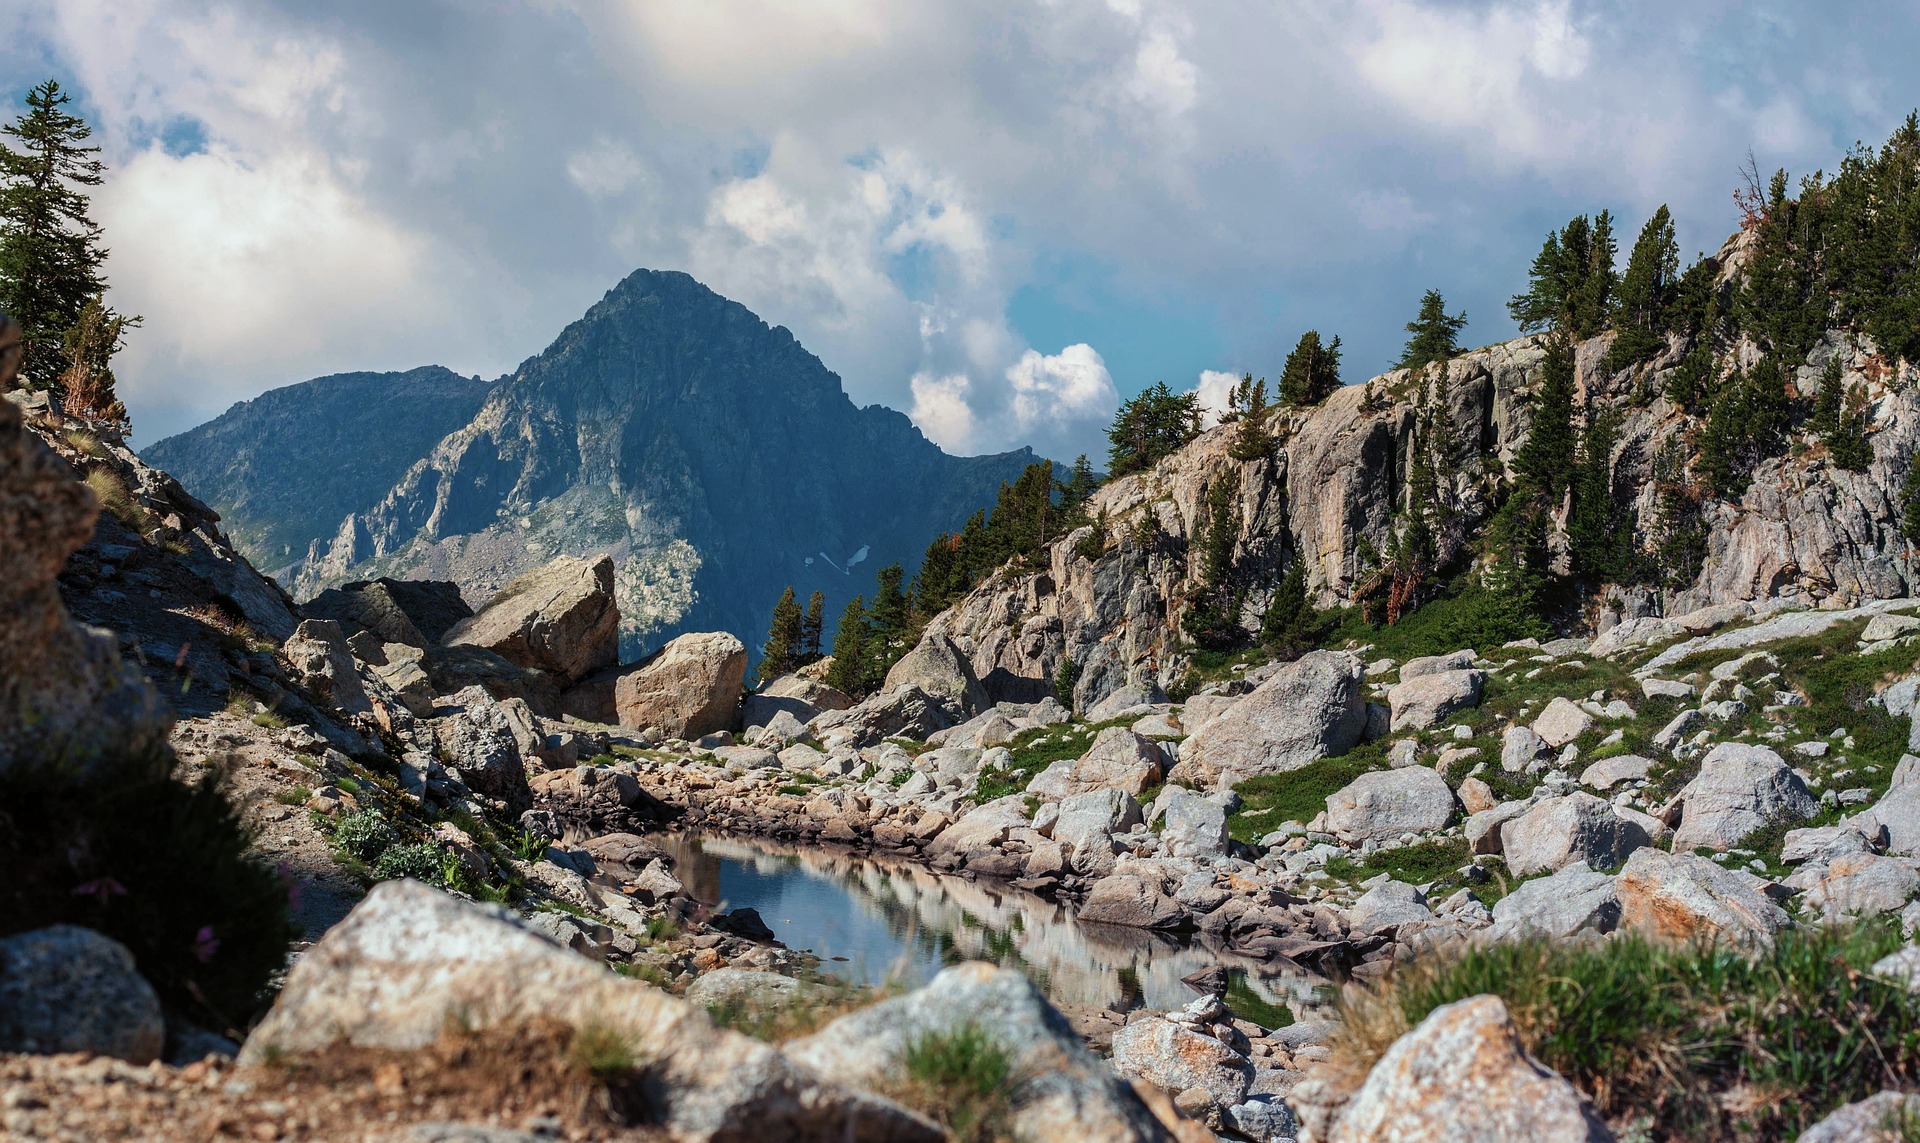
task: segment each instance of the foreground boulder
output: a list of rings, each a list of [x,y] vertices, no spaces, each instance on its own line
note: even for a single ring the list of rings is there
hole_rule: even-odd
[[[109,633],[92,631],[73,621],[61,600],[55,580],[65,562],[92,534],[99,509],[94,492],[24,427],[18,407],[0,397],[0,774],[22,759],[61,756],[77,762],[111,750],[136,753],[163,743],[172,719],[138,669],[120,658],[116,641]],[[0,313],[0,391],[9,387],[19,359],[19,326]]]
[[[991,706],[986,690],[975,676],[968,658],[949,638],[929,631],[917,645],[890,668],[881,689],[888,692],[899,686],[911,685],[941,702],[955,721],[965,720]]]
[[[1183,744],[1181,759],[1171,777],[1199,786],[1229,785],[1245,777],[1294,771],[1319,759],[1344,753],[1360,741],[1368,719],[1362,691],[1363,667],[1349,655],[1317,650],[1283,667],[1260,686],[1211,719]]]
[[[1526,877],[1538,872],[1554,871],[1578,862],[1597,869],[1618,866],[1631,852],[1649,843],[1649,836],[1641,824],[1621,818],[1609,802],[1581,791],[1560,797],[1546,799],[1499,827],[1508,869],[1514,877]]]
[[[545,938],[503,912],[471,905],[409,880],[379,883],[359,906],[298,960],[272,1010],[247,1039],[239,1058],[250,1065],[340,1049],[416,1050],[431,1044],[456,1021],[470,1034],[511,1036],[538,1020],[620,1038],[632,1053],[663,1124],[677,1139],[757,1141],[773,1139],[939,1140],[942,1133],[921,1118],[879,1097],[833,1084],[766,1045],[714,1027],[695,1007],[617,975]]]
[[[978,961],[945,969],[927,987],[844,1016],[817,1033],[785,1045],[786,1057],[819,1073],[857,1084],[881,1086],[898,1078],[908,1048],[930,1036],[951,1035],[969,1026],[989,1034],[1011,1058],[1012,1137],[1033,1143],[1069,1140],[1103,1143],[1170,1139],[1167,1133],[1135,1093],[1092,1052],[1024,974]],[[759,1137],[768,1141],[779,1136],[771,1131]]]
[[[1113,1065],[1124,1078],[1144,1080],[1175,1096],[1197,1088],[1205,1092],[1211,1105],[1222,1110],[1244,1102],[1255,1073],[1249,1058],[1209,1033],[1210,1025],[1152,1015],[1133,1022],[1113,1033]]]
[[[1501,1000],[1493,996],[1477,996],[1437,1008],[1382,1055],[1340,1116],[1331,1135],[1332,1143],[1387,1143],[1391,1141],[1446,1140],[1450,1143],[1595,1143],[1613,1138],[1570,1083],[1535,1060],[1524,1048]]]
[[[136,970],[133,956],[124,945],[89,929],[68,925],[56,925],[0,940],[0,1052],[64,1053],[87,1052],[144,1064],[158,1058],[165,1040],[161,1008],[155,992]]]
[[[1634,851],[1614,883],[1621,909],[1621,925],[1660,938],[1678,941],[1725,940],[1770,944],[1774,934],[1792,924],[1791,918],[1765,894],[1762,880],[1743,870],[1728,869],[1705,857],[1668,853],[1651,846]]]
[[[546,671],[573,681],[618,663],[619,615],[614,596],[614,565],[605,555],[590,560],[564,557],[512,581],[471,617],[458,622],[444,637],[445,644],[481,646],[524,668]]]
[[[1844,1105],[1810,1127],[1798,1137],[1797,1143],[1898,1143],[1911,1136],[1910,1124],[1920,1117],[1920,1096],[1893,1091],[1884,1091],[1868,1098]]]
[[[1492,907],[1493,925],[1485,931],[1483,940],[1496,941],[1536,936],[1565,939],[1583,931],[1598,934],[1612,933],[1619,923],[1621,910],[1614,877],[1576,862],[1547,877],[1522,882]]]
[[[1163,756],[1158,746],[1125,726],[1112,726],[1101,731],[1085,754],[1079,760],[1062,760],[1051,765],[1028,785],[1028,790],[1038,795],[1058,799],[1093,790],[1112,789],[1136,796],[1162,781]]]
[[[722,632],[682,634],[639,662],[594,677],[568,693],[565,702],[568,712],[584,719],[639,729],[651,729],[668,738],[692,738],[733,728],[738,711],[748,659],[746,648],[735,636]]]
[[[1455,799],[1444,779],[1434,770],[1419,765],[1364,774],[1328,798],[1325,822],[1328,831],[1348,842],[1394,838],[1407,833],[1421,833],[1444,828],[1453,815]]]

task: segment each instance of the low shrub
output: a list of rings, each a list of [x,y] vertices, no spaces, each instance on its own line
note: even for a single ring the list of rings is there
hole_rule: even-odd
[[[381,881],[410,878],[432,885],[444,885],[442,849],[429,843],[406,843],[393,845],[382,852],[372,865],[374,878]]]
[[[1387,766],[1384,752],[1377,743],[1365,743],[1340,756],[1321,759],[1301,768],[1281,774],[1256,776],[1242,781],[1233,788],[1242,801],[1242,808],[1229,818],[1229,831],[1233,839],[1251,844],[1286,821],[1308,822],[1325,810],[1327,798],[1363,774]]]
[[[156,752],[98,759],[88,770],[50,760],[20,764],[0,778],[0,937],[64,922],[94,929],[128,946],[140,971],[168,1005],[210,1026],[239,1035],[266,1002],[265,989],[283,963],[295,930],[287,915],[289,881],[250,852],[251,837],[221,790],[227,772],[218,764],[194,784],[175,779],[171,753]]]
[[[1910,1090],[1920,1077],[1920,1000],[1898,982],[1869,975],[1870,965],[1903,944],[1896,924],[1870,923],[1855,927],[1788,930],[1766,951],[1751,953],[1724,944],[1675,946],[1628,934],[1602,942],[1527,941],[1472,948],[1405,964],[1374,991],[1348,991],[1333,1044],[1337,1071],[1355,1084],[1394,1040],[1441,1005],[1483,993],[1501,996],[1529,1050],[1587,1094],[1614,1125],[1658,1138],[1788,1139],[1838,1106],[1885,1089]]]
[[[358,862],[372,864],[399,841],[398,833],[377,810],[367,809],[345,815],[339,819],[332,832],[332,844],[342,853]]]
[[[957,1143],[983,1143],[1008,1137],[1008,1124],[1020,1084],[1010,1053],[986,1030],[970,1022],[948,1031],[927,1031],[910,1043],[901,1061],[902,1082],[897,1093],[902,1102],[926,1114],[948,1128]]]

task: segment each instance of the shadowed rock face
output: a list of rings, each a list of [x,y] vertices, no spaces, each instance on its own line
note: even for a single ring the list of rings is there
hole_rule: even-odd
[[[442,371],[383,376],[378,384],[337,377],[274,392],[149,450],[230,519],[232,532],[261,566],[283,568],[297,595],[378,575],[456,581],[474,604],[557,556],[612,556],[627,659],[685,631],[724,630],[755,641],[782,586],[826,592],[831,616],[854,594],[871,593],[873,570],[896,560],[912,567],[937,531],[956,528],[1035,458],[1027,450],[979,458],[948,457],[894,410],[854,407],[833,374],[790,335],[683,274],[642,270],[626,278],[542,353],[474,399],[472,385]],[[293,474],[268,456],[307,423],[327,418],[358,394],[377,395],[392,422],[417,420],[414,405],[434,433],[363,426],[364,443],[328,433],[327,468],[366,465],[382,482],[295,484]]]
[[[0,772],[25,759],[63,758],[80,763],[106,749],[135,752],[161,745],[172,720],[138,670],[122,661],[113,637],[75,624],[62,602],[55,581],[68,556],[91,536],[99,509],[94,493],[23,425],[21,412],[11,401],[0,399]],[[0,391],[10,386],[19,360],[19,326],[0,313]]]

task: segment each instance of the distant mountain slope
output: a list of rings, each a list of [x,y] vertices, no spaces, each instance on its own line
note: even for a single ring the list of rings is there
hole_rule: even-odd
[[[282,569],[304,558],[313,538],[334,535],[346,515],[370,509],[438,440],[472,419],[492,385],[435,365],[396,373],[346,372],[271,391],[234,407],[215,420],[145,448],[143,459],[169,472],[221,513],[231,539],[261,568]]]
[[[302,598],[343,580],[386,575],[455,579],[476,600],[557,555],[606,551],[615,557],[628,653],[685,630],[728,629],[756,644],[781,587],[825,591],[832,617],[853,594],[872,592],[874,570],[896,560],[912,569],[932,534],[958,525],[1036,458],[1028,450],[976,458],[949,457],[896,410],[854,407],[834,374],[790,335],[682,273],[641,270],[621,282],[541,353],[465,408],[458,420],[446,415],[446,373],[425,380],[435,393],[416,401],[400,397],[384,418],[403,420],[416,405],[434,407],[433,432],[408,430],[406,450],[396,444],[392,425],[364,424],[278,467],[267,460],[303,424],[331,416],[335,378],[279,390],[147,451],[225,515],[250,554],[277,568],[294,562],[279,552],[288,544],[301,559],[282,576]],[[365,469],[350,482],[318,481],[308,494],[282,476],[303,466]]]

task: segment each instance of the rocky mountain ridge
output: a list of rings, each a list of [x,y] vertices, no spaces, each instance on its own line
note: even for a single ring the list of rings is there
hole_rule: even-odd
[[[894,410],[853,406],[830,371],[788,334],[681,273],[642,271],[632,274],[516,372],[486,387],[440,370],[330,378],[276,391],[146,450],[224,515],[239,546],[303,600],[345,582],[389,577],[454,581],[475,606],[516,577],[562,555],[613,557],[627,654],[654,647],[681,631],[726,630],[752,642],[783,586],[828,594],[830,619],[853,594],[872,594],[872,571],[895,561],[911,566],[932,533],[956,527],[1035,457],[1027,451],[968,458],[947,456]]]

